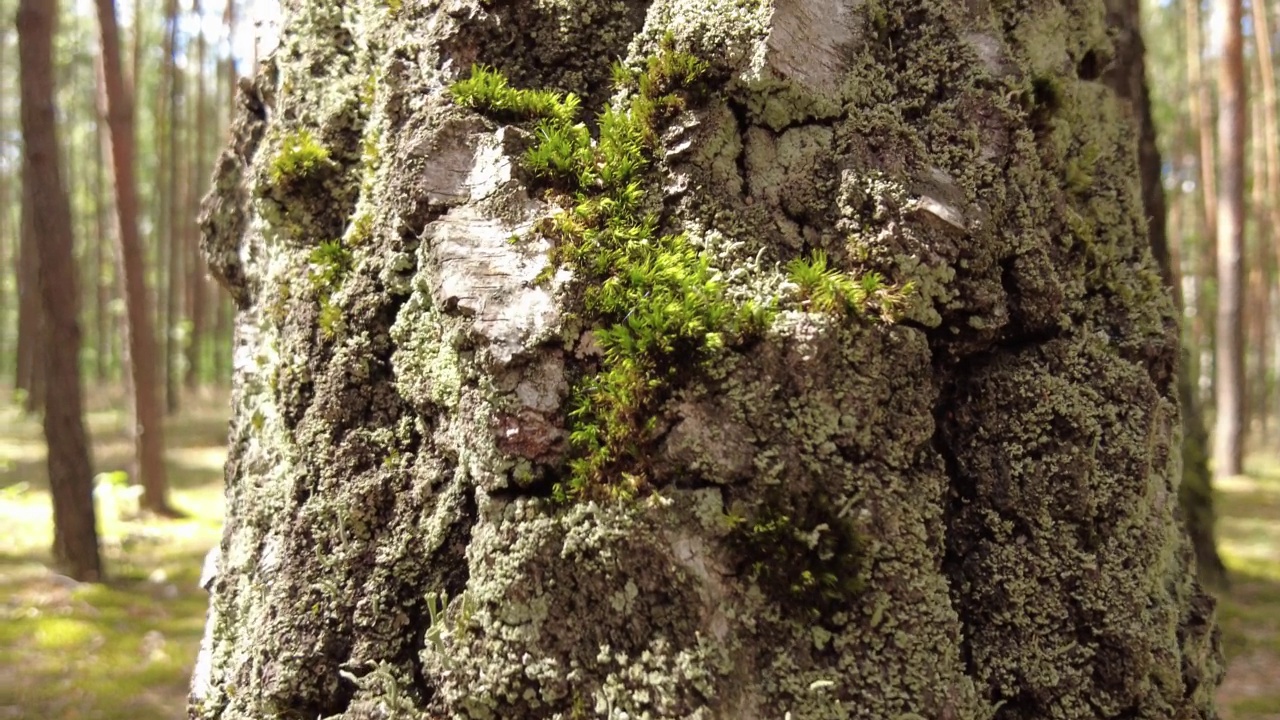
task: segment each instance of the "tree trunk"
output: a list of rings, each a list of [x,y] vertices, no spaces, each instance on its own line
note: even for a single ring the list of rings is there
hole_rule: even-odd
[[[1107,80],[1128,103],[1138,132],[1138,162],[1142,185],[1142,201],[1151,248],[1165,284],[1169,289],[1179,316],[1184,305],[1180,275],[1173,261],[1169,240],[1161,160],[1145,75],[1145,52],[1141,37],[1137,34],[1140,0],[1113,0],[1110,26],[1128,28],[1134,33],[1118,44],[1125,51],[1117,55]],[[1216,588],[1225,588],[1227,583],[1225,568],[1218,553],[1215,538],[1215,516],[1207,451],[1207,437],[1201,408],[1194,387],[1195,377],[1189,351],[1184,343],[1178,368],[1177,391],[1183,415],[1181,451],[1182,466],[1179,502],[1195,554],[1199,576],[1204,583]]]
[[[1215,54],[1219,57],[1218,88],[1219,112],[1217,131],[1219,162],[1217,202],[1217,310],[1215,336],[1215,422],[1213,459],[1215,478],[1223,478],[1241,474],[1243,465],[1244,404],[1245,382],[1244,372],[1243,311],[1244,275],[1243,260],[1245,211],[1244,204],[1244,148],[1246,141],[1246,98],[1244,92],[1243,42],[1241,26],[1241,0],[1215,0]]]
[[[113,347],[111,314],[109,310],[111,298],[110,230],[108,189],[105,176],[106,168],[104,145],[107,141],[103,126],[105,122],[105,101],[102,96],[102,77],[99,69],[96,73],[97,105],[94,133],[93,183],[95,244],[94,266],[95,270],[94,284],[95,296],[94,318],[96,359],[95,378],[99,384],[106,384],[117,366],[112,351]]]
[[[48,448],[48,472],[55,527],[54,556],[76,580],[97,581],[102,572],[98,546],[91,465],[83,420],[79,358],[78,287],[72,251],[73,241],[70,203],[58,168],[59,152],[54,102],[53,33],[57,12],[56,0],[20,0],[17,21],[21,70],[20,75],[25,168],[24,187],[33,210],[45,336],[41,364],[46,368],[44,430]]]
[[[178,67],[177,42],[179,8],[176,0],[166,0],[164,83],[168,94],[162,103],[163,111],[158,113],[157,137],[165,139],[161,162],[161,176],[168,179],[161,188],[159,201],[165,218],[160,235],[161,256],[165,263],[164,297],[161,353],[163,358],[164,394],[166,413],[175,415],[180,405],[180,387],[178,365],[181,350],[177,343],[180,320],[179,305],[182,283],[182,259],[185,252],[181,239],[185,231],[182,214],[185,179],[182,171],[181,150],[182,146],[181,133],[184,118],[181,113],[182,78]]]
[[[126,364],[131,375],[132,427],[138,471],[143,489],[142,505],[148,510],[163,515],[175,514],[168,501],[168,485],[164,460],[164,433],[157,394],[156,345],[149,305],[150,301],[137,225],[138,207],[134,169],[133,105],[124,85],[120,64],[120,51],[114,0],[96,0],[101,36],[101,58],[106,96],[111,161],[115,180],[117,225],[116,232],[120,276],[123,280],[126,309]]]
[[[1267,213],[1265,142],[1262,102],[1249,103],[1249,130],[1248,173],[1251,189],[1248,214],[1253,223],[1252,237],[1243,238],[1245,256],[1241,261],[1246,269],[1245,299],[1242,316],[1247,329],[1243,337],[1245,390],[1244,394],[1245,420],[1243,428],[1246,446],[1248,437],[1268,438],[1268,408],[1267,404],[1270,288],[1274,277],[1271,271],[1272,236]],[[1251,70],[1249,82],[1258,87],[1259,74]]]
[[[38,264],[38,237],[34,222],[35,210],[30,204],[32,197],[25,191],[28,181],[25,166],[22,181],[22,208],[19,231],[18,316],[18,328],[15,389],[23,393],[23,409],[28,413],[35,413],[41,409],[44,395],[45,367],[42,361],[44,329],[39,287]]]
[[[1260,234],[1262,248],[1269,248],[1274,255],[1271,262],[1274,273],[1267,276],[1268,293],[1274,290],[1280,268],[1280,122],[1277,118],[1280,108],[1278,104],[1274,71],[1275,59],[1271,45],[1271,30],[1267,2],[1261,1],[1251,3],[1261,90],[1262,120],[1262,148],[1265,161],[1264,206],[1259,208],[1257,217],[1261,218],[1264,211],[1269,234]],[[1264,417],[1273,410],[1270,394],[1280,389],[1280,378],[1275,378],[1271,382],[1264,412]],[[1273,375],[1272,368],[1263,368],[1264,377]],[[1280,358],[1280,354],[1273,353],[1272,363]],[[1276,322],[1273,316],[1272,325]]]
[[[191,330],[186,350],[185,385],[190,392],[198,387],[201,375],[206,307],[206,276],[198,255],[196,219],[199,197],[205,190],[208,178],[208,168],[206,162],[208,126],[208,105],[206,76],[207,42],[201,25],[196,37],[196,87],[194,97],[194,156],[192,160],[192,174],[189,180],[187,215],[184,219],[184,249],[188,254],[189,270],[187,285]],[[192,14],[196,17],[204,17],[200,0],[192,0]]]
[[[11,307],[10,281],[5,277],[12,270],[13,299],[17,296],[20,267],[16,262],[19,255],[17,240],[11,242],[10,232],[14,225],[12,218],[11,192],[13,185],[10,164],[0,165],[0,274],[0,321],[0,327],[4,328],[0,335],[4,339],[0,346],[0,376],[8,378],[11,371],[16,373],[17,347],[16,337],[10,345],[9,327]],[[10,31],[8,24],[0,24],[0,98],[8,96],[11,59],[8,52]],[[0,138],[7,138],[0,142],[0,151],[8,155],[8,116],[5,104],[0,103]]]
[[[1137,33],[1112,34],[1103,7],[933,2],[499,2],[379,7],[304,0],[288,4],[283,42],[247,89],[203,215],[205,257],[237,303],[234,405],[224,540],[209,577],[211,616],[193,687],[192,718],[501,718],[1211,718],[1221,668],[1212,602],[1194,577],[1190,547],[1175,517],[1179,478],[1176,313],[1147,241],[1130,111],[1101,75]],[[576,92],[590,125],[574,126],[575,103],[510,87]]]
[[[1215,173],[1217,169],[1213,134],[1214,116],[1209,84],[1204,77],[1202,58],[1203,51],[1200,2],[1183,2],[1185,14],[1187,73],[1190,90],[1187,96],[1190,116],[1198,143],[1199,195],[1204,234],[1199,245],[1200,278],[1196,295],[1196,316],[1199,332],[1191,346],[1201,352],[1196,364],[1198,371],[1197,392],[1203,378],[1212,392],[1216,372],[1213,365],[1215,296],[1208,289],[1208,279],[1216,277],[1217,194]],[[1204,400],[1211,403],[1212,395],[1205,395]]]

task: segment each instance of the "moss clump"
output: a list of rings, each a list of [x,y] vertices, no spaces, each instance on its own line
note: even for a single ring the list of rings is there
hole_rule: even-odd
[[[644,73],[621,78],[639,89],[623,107],[606,107],[599,117],[597,140],[579,119],[579,99],[573,94],[513,89],[495,70],[480,67],[450,89],[458,103],[504,116],[535,120],[535,141],[524,157],[526,168],[564,195],[564,211],[540,223],[539,230],[554,241],[553,264],[571,265],[582,284],[582,302],[587,315],[602,326],[595,334],[604,356],[601,370],[582,379],[575,389],[570,416],[573,449],[569,479],[555,488],[558,498],[631,495],[646,483],[646,445],[657,421],[652,413],[681,357],[699,356],[743,338],[750,330],[767,326],[767,310],[750,304],[739,306],[729,301],[709,257],[696,249],[685,235],[660,235],[656,215],[647,208],[644,175],[657,142],[657,121],[686,102],[677,95],[703,71],[705,64],[689,55],[678,52],[667,41],[661,55],[650,60]]]
[[[317,176],[319,172],[331,162],[329,150],[320,143],[308,129],[300,129],[286,138],[280,153],[272,161],[270,167],[270,179],[275,186],[285,186],[307,181]]]
[[[777,602],[807,609],[816,618],[861,592],[864,586],[863,565],[866,556],[865,541],[850,520],[836,516],[822,503],[815,502],[798,514],[783,513],[776,508],[763,511],[754,519],[732,514],[725,516],[731,529],[730,542],[736,548],[744,566],[741,570]]]
[[[788,266],[788,278],[798,289],[803,303],[809,311],[824,313],[862,313],[875,306],[886,320],[892,319],[913,290],[913,285],[908,283],[900,287],[891,287],[885,283],[883,276],[875,272],[868,272],[859,276],[830,267],[826,251],[815,250],[810,259],[794,259]]]
[[[552,118],[567,122],[571,121],[576,115],[581,102],[575,94],[512,88],[505,77],[493,68],[486,66],[473,66],[470,77],[456,82],[449,89],[450,95],[460,106],[484,111],[505,120],[526,120],[538,118]]]
[[[324,242],[313,250],[309,256],[310,268],[308,276],[313,291],[317,293],[320,305],[319,325],[325,338],[332,338],[336,335],[341,322],[341,310],[332,300],[333,293],[340,287],[353,265],[352,252],[340,241]]]
[[[534,140],[523,159],[530,173],[547,183],[561,211],[539,223],[536,230],[552,241],[552,260],[543,279],[565,264],[574,269],[584,318],[597,325],[595,337],[604,357],[599,371],[585,376],[575,386],[569,416],[572,453],[567,481],[555,486],[556,498],[631,497],[648,483],[650,447],[657,425],[656,411],[683,367],[759,335],[771,324],[776,301],[731,301],[711,256],[694,245],[686,234],[662,234],[648,197],[647,179],[661,124],[686,107],[709,66],[704,61],[676,49],[669,35],[640,71],[617,65],[613,77],[625,100],[600,112],[597,138],[579,118],[580,102],[576,95],[514,88],[494,69],[476,65],[469,78],[455,83],[449,91],[458,103],[502,117],[534,121]],[[854,309],[874,298],[885,308],[897,299],[874,274],[861,279],[829,269],[824,254],[813,259],[791,264],[798,285],[815,311]]]

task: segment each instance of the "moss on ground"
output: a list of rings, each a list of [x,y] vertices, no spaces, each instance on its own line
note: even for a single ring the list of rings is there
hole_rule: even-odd
[[[1249,474],[1220,484],[1217,490],[1219,548],[1231,580],[1231,589],[1220,599],[1219,614],[1227,663],[1227,675],[1218,695],[1223,720],[1269,720],[1280,716],[1280,465],[1273,452],[1253,456],[1246,467]]]
[[[205,554],[218,540],[221,522],[221,466],[225,453],[225,402],[220,400],[172,422],[166,430],[171,443],[168,458],[175,505],[191,515],[178,522],[121,519],[131,504],[127,492],[104,493],[99,499],[104,555],[110,579],[107,584],[75,586],[49,571],[50,504],[43,471],[43,447],[38,424],[5,407],[0,414],[0,521],[6,529],[0,536],[0,708],[0,716],[12,720],[48,720],[90,718],[97,720],[155,720],[183,717],[191,672],[204,628],[208,595],[198,585]],[[109,470],[124,465],[130,446],[123,434],[120,413],[105,411],[89,415],[98,470]]]

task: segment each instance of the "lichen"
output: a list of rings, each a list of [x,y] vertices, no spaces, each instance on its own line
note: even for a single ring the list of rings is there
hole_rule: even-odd
[[[838,7],[815,2],[495,0],[454,5],[292,2],[283,42],[242,102],[235,149],[220,165],[212,258],[240,304],[227,525],[210,626],[211,671],[197,696],[197,717],[669,718],[957,718],[977,720],[1209,717],[1219,668],[1210,601],[1187,574],[1189,556],[1173,518],[1172,312],[1144,246],[1125,109],[1097,77],[1118,42],[1096,0],[1042,8],[1011,0],[960,7],[935,0],[884,0]],[[568,437],[604,414],[589,388],[625,357],[641,369],[629,379],[658,389],[620,416],[620,460],[599,473],[610,484],[644,473],[632,502],[604,502],[605,491],[556,504],[553,490],[587,454]],[[291,183],[273,183],[271,168],[290,136],[305,127],[329,158]],[[652,335],[660,352],[626,351],[642,334],[600,336],[652,310],[680,325]],[[738,312],[750,306],[763,315],[737,333]],[[891,297],[906,282],[916,291],[906,303]],[[617,240],[641,229],[644,248]]]

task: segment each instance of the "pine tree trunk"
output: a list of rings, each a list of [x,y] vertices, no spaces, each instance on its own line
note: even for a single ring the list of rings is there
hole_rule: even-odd
[[[4,324],[4,330],[0,332],[0,376],[8,378],[11,371],[16,373],[17,341],[15,336],[11,346],[9,326],[11,309],[11,287],[15,299],[17,294],[19,270],[18,259],[18,242],[11,242],[10,232],[14,225],[11,212],[12,180],[9,165],[0,167],[0,274],[0,320],[0,324]],[[8,51],[10,31],[8,25],[0,25],[0,97],[8,97],[11,59]],[[0,136],[8,136],[8,114],[4,105],[0,103]]]
[[[1203,51],[1200,2],[1184,2],[1188,83],[1190,87],[1187,97],[1189,111],[1198,145],[1199,195],[1203,234],[1198,245],[1199,287],[1196,296],[1196,324],[1199,330],[1191,346],[1201,351],[1196,364],[1199,373],[1196,384],[1197,390],[1203,383],[1209,387],[1211,393],[1203,398],[1206,404],[1212,406],[1212,388],[1217,374],[1213,366],[1215,341],[1214,296],[1206,288],[1208,278],[1216,278],[1216,241],[1217,223],[1216,156],[1214,144],[1214,115],[1209,83],[1204,76],[1202,60]]]
[[[164,515],[176,514],[168,502],[168,484],[164,462],[164,433],[157,390],[156,347],[142,251],[137,225],[138,207],[134,169],[133,103],[127,93],[120,67],[120,47],[114,0],[96,0],[101,37],[101,57],[106,98],[111,158],[116,190],[117,248],[126,308],[125,364],[129,374],[132,426],[138,470],[143,490],[142,504],[147,510]]]
[[[184,220],[184,247],[188,257],[187,288],[191,329],[186,351],[185,386],[190,391],[194,391],[200,382],[204,347],[206,304],[206,277],[198,251],[198,229],[195,223],[200,197],[206,190],[209,171],[206,162],[208,127],[208,105],[206,76],[207,43],[202,26],[196,36],[196,48],[194,108],[194,155],[191,165],[187,210]],[[201,0],[192,0],[192,14],[196,17],[203,17]]]
[[[107,140],[104,130],[105,116],[101,74],[99,70],[96,75],[97,101],[97,113],[94,130],[94,154],[92,191],[94,200],[94,294],[95,300],[94,315],[95,379],[100,384],[106,384],[113,374],[117,364],[112,352],[114,345],[110,312],[112,264],[110,260],[110,206],[109,193],[106,181],[106,165],[104,147]]]
[[[1272,48],[1270,19],[1266,1],[1251,2],[1261,90],[1262,120],[1262,149],[1265,160],[1264,204],[1259,208],[1257,218],[1265,217],[1269,233],[1260,235],[1263,247],[1275,253],[1270,262],[1273,272],[1267,279],[1268,292],[1274,291],[1280,267],[1280,121],[1276,118],[1279,112],[1274,71],[1275,57]],[[1277,409],[1273,405],[1271,394],[1280,390],[1280,377],[1271,381],[1267,397],[1263,399],[1266,406],[1264,416]],[[1274,377],[1273,368],[1263,368],[1264,377]],[[1280,361],[1280,353],[1272,352],[1272,362]],[[1273,312],[1272,326],[1276,319]]]
[[[37,235],[34,220],[35,211],[31,197],[27,190],[29,182],[24,168],[22,180],[22,208],[21,212],[17,287],[18,291],[18,328],[15,389],[23,393],[23,409],[28,413],[35,413],[41,409],[44,395],[44,365],[41,360],[43,353],[43,316],[39,291]]]
[[[1247,136],[1246,124],[1247,102],[1244,90],[1243,43],[1241,24],[1241,0],[1215,0],[1215,13],[1220,15],[1213,24],[1219,33],[1215,40],[1215,54],[1219,55],[1218,90],[1219,113],[1217,131],[1219,163],[1217,198],[1217,311],[1215,327],[1215,411],[1213,461],[1215,478],[1223,478],[1241,474],[1243,464],[1243,437],[1245,430],[1245,406],[1243,299],[1245,290],[1244,255],[1244,148]]]
[[[1136,37],[1136,17],[1118,10],[1130,33],[1111,33],[1104,8],[928,2],[597,2],[350,5],[301,0],[287,4],[283,42],[245,93],[203,217],[205,258],[238,305],[226,534],[209,574],[211,616],[193,687],[192,718],[615,718],[1210,718],[1221,669],[1212,600],[1200,589],[1176,511],[1179,478],[1176,314],[1147,240],[1131,111],[1101,76]],[[510,90],[472,63],[490,64],[515,87],[576,92],[589,125],[571,126],[572,102]]]
[[[33,209],[45,338],[40,363],[46,368],[44,430],[48,448],[48,469],[55,527],[54,556],[77,581],[96,581],[102,576],[93,499],[93,487],[86,432],[83,423],[79,357],[78,288],[74,261],[71,206],[61,177],[54,96],[53,32],[57,15],[56,0],[21,0],[17,18],[21,64],[21,88],[25,170],[24,183]]]
[[[185,179],[181,159],[183,117],[181,113],[182,78],[177,59],[178,5],[177,0],[168,0],[166,4],[166,30],[164,75],[167,94],[156,135],[165,139],[165,151],[162,156],[162,176],[168,179],[161,189],[160,201],[166,221],[163,225],[160,244],[164,249],[162,256],[165,262],[164,300],[161,351],[163,359],[164,393],[166,413],[173,414],[179,410],[180,400],[178,328],[180,323],[179,299],[183,282],[182,259],[186,253],[182,241],[185,231],[183,216]]]

